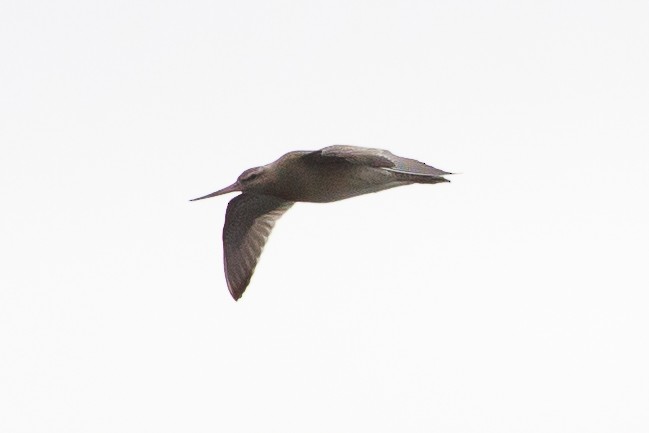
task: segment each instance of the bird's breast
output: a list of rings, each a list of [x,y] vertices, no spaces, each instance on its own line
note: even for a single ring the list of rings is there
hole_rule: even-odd
[[[397,182],[392,173],[379,168],[360,166],[349,164],[333,164],[318,166],[309,166],[305,164],[280,171],[276,178],[274,187],[276,194],[286,200],[309,202],[331,202],[386,189],[401,185],[404,182]]]

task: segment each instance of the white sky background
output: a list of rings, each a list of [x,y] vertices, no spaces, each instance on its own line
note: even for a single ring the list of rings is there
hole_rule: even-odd
[[[0,432],[397,432],[645,432],[649,430],[648,206],[649,186],[649,3],[582,1],[426,1],[218,2],[208,1],[24,2],[4,0],[0,3],[0,262]],[[191,204],[187,200],[230,184],[244,169],[270,162],[290,150],[315,149],[338,143],[385,148],[461,175],[444,185],[415,185],[326,205],[298,204],[278,222],[246,294],[239,303],[230,298],[223,275],[220,235],[228,196]]]

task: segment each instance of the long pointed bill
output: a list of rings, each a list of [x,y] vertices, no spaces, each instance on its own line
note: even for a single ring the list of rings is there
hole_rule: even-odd
[[[235,183],[227,187],[207,195],[197,198],[190,200],[191,201],[195,201],[213,197],[216,196],[226,194],[231,192],[240,191],[240,187],[237,181]]]

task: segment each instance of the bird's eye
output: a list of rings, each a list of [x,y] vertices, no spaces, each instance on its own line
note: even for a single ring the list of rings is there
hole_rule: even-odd
[[[257,171],[254,172],[246,173],[242,175],[240,180],[243,181],[249,181],[259,176],[259,172],[255,172]]]

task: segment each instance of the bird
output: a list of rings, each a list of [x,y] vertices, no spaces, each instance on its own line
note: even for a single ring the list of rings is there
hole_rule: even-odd
[[[266,242],[277,220],[297,202],[327,203],[410,184],[432,184],[448,182],[443,176],[454,174],[430,166],[416,160],[397,156],[387,150],[347,145],[335,145],[312,151],[293,151],[266,165],[245,170],[232,185],[190,201],[201,200],[233,192],[242,192],[228,203],[222,235],[224,268],[227,287],[235,301],[239,300],[248,286]]]

